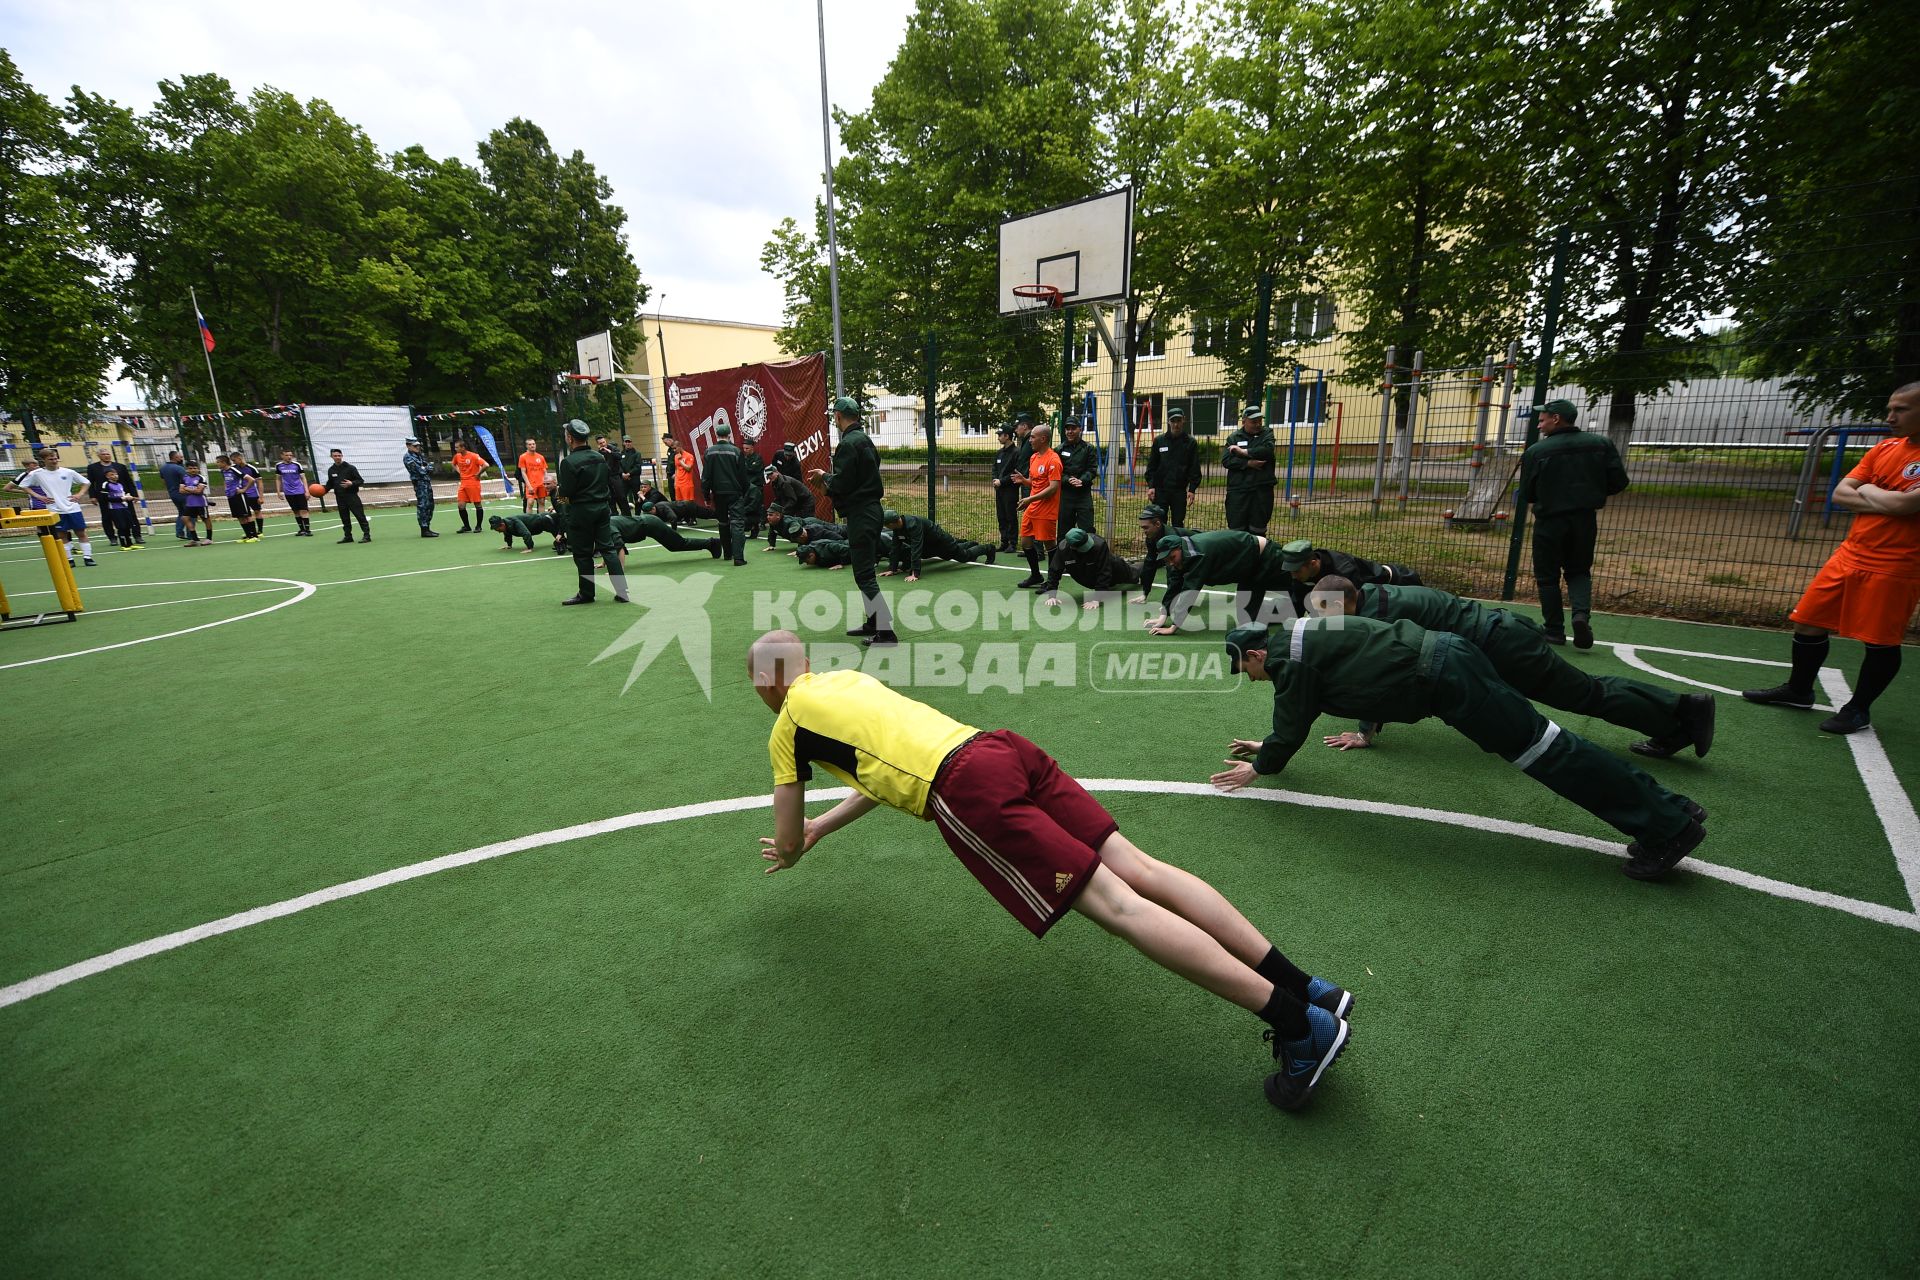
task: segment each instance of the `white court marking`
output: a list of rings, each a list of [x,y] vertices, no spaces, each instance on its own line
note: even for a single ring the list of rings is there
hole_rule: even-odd
[[[112,644],[4,664],[0,664],[0,671],[8,670],[121,649],[185,635],[265,615],[305,600],[318,590],[314,584],[298,580],[261,576],[235,578],[97,585],[86,587],[90,591],[116,588],[185,585],[212,585],[221,583],[258,582],[274,582],[299,593],[260,609],[186,628]]]
[[[0,1008],[16,1004],[91,976],[198,942],[394,885],[528,850],[648,825],[771,807],[771,797],[765,793],[638,812],[505,840],[378,873],[123,947],[0,989]],[[1523,823],[1415,806],[1349,799],[1277,789],[1224,794],[1205,783],[1128,779],[1090,779],[1081,782],[1089,791],[1206,797],[1231,802],[1262,802],[1411,819],[1512,836],[1624,858],[1626,854],[1619,843]],[[1692,873],[1784,899],[1832,909],[1880,923],[1920,933],[1920,914],[1815,890],[1690,858],[1684,865]],[[837,801],[852,793],[843,787],[812,791],[809,801]]]

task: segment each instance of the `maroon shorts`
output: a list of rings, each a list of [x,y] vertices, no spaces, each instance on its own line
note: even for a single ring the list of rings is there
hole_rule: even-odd
[[[943,766],[933,786],[928,813],[957,857],[1002,906],[1039,938],[1069,909],[1099,864],[1098,849],[1117,829],[1117,822],[1084,788],[1061,771],[1054,760],[1029,740],[1007,729],[982,733],[960,747]]]

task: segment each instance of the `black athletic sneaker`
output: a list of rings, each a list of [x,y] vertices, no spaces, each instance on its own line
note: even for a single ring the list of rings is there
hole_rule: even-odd
[[[1338,1018],[1347,1018],[1354,1004],[1354,998],[1350,992],[1323,978],[1310,977],[1307,989],[1307,999],[1309,1003],[1324,1009]]]
[[[1564,631],[1548,629],[1543,631],[1543,637],[1548,644],[1559,646],[1564,646],[1567,642],[1567,637]]]
[[[863,644],[868,647],[888,647],[896,645],[900,642],[895,632],[889,629],[875,632],[864,639]]]
[[[355,540],[351,534],[349,534],[338,540],[338,544],[352,544]]]
[[[594,603],[593,599],[576,594],[575,596],[566,599],[561,602],[563,606],[586,605]]]
[[[1835,714],[1820,723],[1819,730],[1836,734],[1849,734],[1870,727],[1870,712],[1848,705],[1839,709]]]
[[[1584,650],[1591,648],[1594,642],[1593,633],[1589,621],[1586,617],[1577,615],[1572,619],[1573,643],[1576,648]]]
[[[984,557],[987,564],[991,565],[996,563],[997,549],[993,548],[988,548]]]
[[[1683,808],[1693,820],[1704,825],[1708,818],[1708,813],[1702,806],[1688,798],[1680,797]]]
[[[1628,846],[1629,859],[1623,873],[1637,880],[1648,881],[1662,878],[1683,858],[1701,843],[1705,836],[1704,828],[1698,820],[1690,818],[1685,828],[1668,840],[1644,844],[1637,840]]]
[[[1016,589],[1024,589],[1037,587],[1044,584],[1044,579],[1037,575],[1031,575],[1015,584]]]
[[[1715,702],[1711,694],[1683,694],[1677,714],[1681,727],[1675,733],[1644,739],[1630,744],[1629,749],[1636,754],[1655,759],[1669,758],[1691,744],[1697,757],[1704,757],[1713,742],[1715,722]]]
[[[1309,1034],[1301,1040],[1281,1041],[1275,1031],[1265,1031],[1263,1038],[1273,1042],[1275,1058],[1281,1062],[1283,1069],[1265,1078],[1264,1091],[1271,1104],[1282,1110],[1293,1111],[1305,1105],[1326,1071],[1343,1051],[1350,1034],[1349,1024],[1318,1005],[1307,1005]]]
[[[1758,704],[1785,706],[1800,709],[1812,709],[1812,692],[1797,690],[1790,684],[1782,684],[1768,689],[1744,690],[1742,695],[1745,700]]]

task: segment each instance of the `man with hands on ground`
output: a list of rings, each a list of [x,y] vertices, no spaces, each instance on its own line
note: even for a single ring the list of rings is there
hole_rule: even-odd
[[[746,663],[757,694],[777,717],[768,745],[773,774],[774,835],[760,840],[768,875],[791,868],[820,841],[883,804],[934,824],[968,871],[1037,939],[1070,910],[1079,912],[1167,969],[1261,1017],[1281,1066],[1264,1084],[1270,1102],[1288,1111],[1304,1104],[1347,1042],[1352,994],[1297,968],[1213,887],[1189,873],[1150,857],[1120,834],[1114,818],[1040,748],[1010,730],[979,731],[902,695],[858,669],[811,674],[804,644],[793,632],[767,631],[749,649]],[[805,789],[819,765],[856,792],[816,819],[805,816]]]

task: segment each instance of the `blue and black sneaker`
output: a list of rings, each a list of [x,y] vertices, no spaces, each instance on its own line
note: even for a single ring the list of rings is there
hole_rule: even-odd
[[[1301,1040],[1281,1041],[1271,1029],[1263,1037],[1274,1042],[1276,1058],[1283,1068],[1265,1078],[1264,1088],[1267,1098],[1277,1108],[1290,1112],[1304,1106],[1327,1069],[1341,1053],[1349,1037],[1349,1024],[1320,1006],[1311,1004],[1306,1007],[1309,1034]]]
[[[1311,976],[1307,988],[1307,1001],[1342,1019],[1347,1019],[1355,1001],[1352,993],[1322,978]]]

